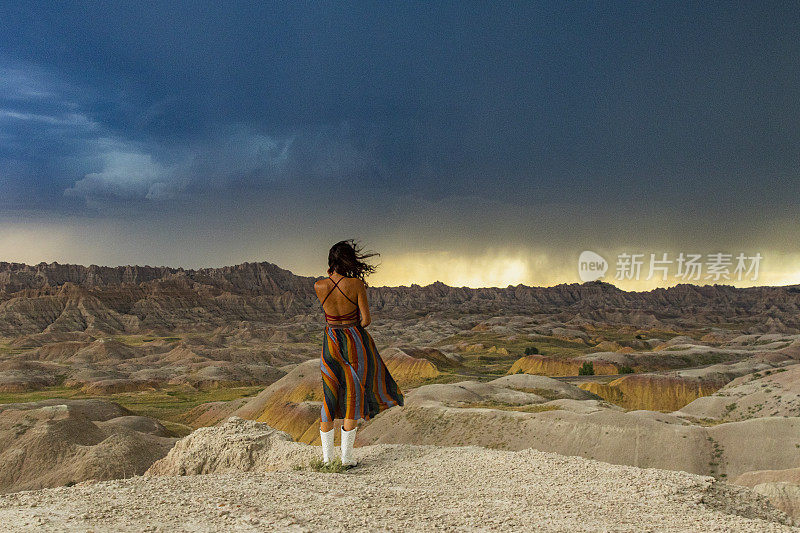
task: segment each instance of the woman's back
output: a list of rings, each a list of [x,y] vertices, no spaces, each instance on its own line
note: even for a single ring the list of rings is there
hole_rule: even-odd
[[[344,277],[335,274],[315,283],[315,291],[321,303],[328,322],[333,323],[342,323],[357,322],[365,313],[361,310],[366,306],[366,302],[362,295],[365,291],[363,281],[356,278]]]

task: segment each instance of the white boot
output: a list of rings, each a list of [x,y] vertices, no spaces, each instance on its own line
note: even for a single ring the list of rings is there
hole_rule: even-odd
[[[331,428],[328,432],[323,432],[320,428],[320,433],[322,446],[323,456],[323,462],[327,463],[333,460],[334,452],[334,428]]]
[[[355,427],[349,431],[344,430],[342,425],[341,436],[341,461],[344,466],[356,466],[357,462],[353,457],[353,450],[357,427]]]

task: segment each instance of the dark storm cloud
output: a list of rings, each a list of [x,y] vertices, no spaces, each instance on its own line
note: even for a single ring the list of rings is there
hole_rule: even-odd
[[[292,224],[300,231],[329,229],[331,217],[344,225],[375,217],[367,232],[380,241],[403,242],[409,232],[432,246],[478,247],[500,240],[561,248],[576,241],[699,243],[768,239],[786,244],[795,233],[785,223],[797,214],[800,154],[800,12],[790,3],[732,5],[701,3],[488,3],[484,2],[396,3],[132,2],[6,3],[0,10],[0,208],[7,220],[48,219],[48,213],[150,220],[157,211],[206,224],[216,216],[222,228],[247,204],[250,216]]]

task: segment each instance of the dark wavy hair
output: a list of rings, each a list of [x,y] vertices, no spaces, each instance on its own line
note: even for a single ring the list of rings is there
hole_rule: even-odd
[[[329,269],[328,270],[329,274],[336,272],[343,276],[361,279],[363,281],[366,276],[373,273],[377,267],[364,261],[371,257],[379,256],[380,254],[372,252],[364,252],[361,246],[354,239],[349,239],[338,242],[331,247],[328,258]]]

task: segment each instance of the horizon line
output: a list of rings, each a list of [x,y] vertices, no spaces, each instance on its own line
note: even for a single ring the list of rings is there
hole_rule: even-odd
[[[524,287],[533,288],[554,288],[562,286],[578,285],[579,286],[593,284],[610,286],[619,291],[629,293],[643,293],[658,290],[667,290],[681,286],[688,286],[701,288],[708,287],[728,287],[739,290],[765,288],[781,288],[798,287],[800,284],[770,285],[756,285],[745,287],[737,287],[731,284],[725,283],[702,284],[687,282],[678,283],[664,287],[656,287],[646,290],[626,290],[610,282],[600,279],[586,282],[559,283],[552,285],[529,285],[524,283],[512,284],[503,287],[499,286],[484,286],[476,287],[451,285],[439,280],[423,285],[416,283],[409,285],[368,285],[372,288],[410,288],[415,286],[424,288],[439,284],[452,288],[476,290],[483,289],[495,289],[506,290],[510,288]],[[9,261],[0,261],[0,265],[22,265],[28,267],[36,267],[44,265],[71,266],[86,268],[94,267],[112,269],[131,267],[158,269],[166,269],[187,272],[214,269],[222,269],[253,264],[267,264],[289,273],[293,276],[312,279],[324,279],[326,276],[309,276],[298,274],[275,263],[265,261],[245,261],[235,264],[194,268],[177,266],[129,264],[125,265],[99,265],[94,263],[87,265],[75,263],[60,263],[56,261],[49,262],[43,261],[33,264]]]

